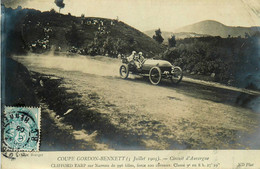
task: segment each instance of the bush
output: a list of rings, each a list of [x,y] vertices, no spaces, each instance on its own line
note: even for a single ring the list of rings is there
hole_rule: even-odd
[[[242,73],[244,75],[259,69],[259,48],[260,38],[256,35],[246,39],[244,38],[229,38],[211,37],[189,38],[183,39],[177,41],[176,46],[168,49],[162,54],[162,58],[169,61],[175,65],[182,67],[184,71],[198,73],[204,75],[209,75],[212,73],[216,73],[215,80],[217,81],[226,83],[232,79],[232,81],[235,79],[237,83]]]

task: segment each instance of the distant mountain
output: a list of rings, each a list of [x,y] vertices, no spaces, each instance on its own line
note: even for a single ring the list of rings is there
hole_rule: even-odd
[[[197,34],[205,34],[213,36],[220,36],[224,38],[229,36],[230,35],[232,37],[237,37],[239,36],[244,37],[246,32],[247,33],[250,35],[254,34],[257,30],[260,31],[260,27],[239,27],[227,26],[219,22],[211,20],[206,20],[197,23],[182,27],[174,31],[175,33],[184,32],[193,32]]]
[[[197,23],[182,27],[172,31],[173,32],[169,32],[161,30],[162,31],[162,35],[164,39],[168,39],[171,35],[175,35],[176,39],[181,39],[193,37],[215,36],[219,36],[225,38],[229,36],[233,37],[237,37],[239,36],[244,37],[246,32],[250,35],[254,34],[256,31],[260,31],[260,27],[239,27],[227,26],[219,22],[211,20],[206,20]],[[155,34],[155,30],[150,30],[143,32],[147,35],[151,37]]]

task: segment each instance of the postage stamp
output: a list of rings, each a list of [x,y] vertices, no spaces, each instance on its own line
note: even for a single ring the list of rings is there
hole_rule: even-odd
[[[40,108],[30,107],[10,107],[6,106],[4,112],[2,133],[3,135],[2,143],[2,147],[4,151],[39,151],[40,139],[40,128],[41,112]]]

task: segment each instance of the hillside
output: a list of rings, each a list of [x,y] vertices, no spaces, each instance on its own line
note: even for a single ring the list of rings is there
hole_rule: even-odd
[[[69,14],[67,15],[59,14],[53,10],[49,12],[42,12],[30,9],[18,9],[4,8],[4,13],[3,17],[7,28],[6,31],[6,44],[9,52],[14,53],[21,53],[21,51],[29,51],[39,53],[51,50],[57,50],[62,52],[69,51],[82,54],[99,55],[108,55],[115,57],[118,53],[129,54],[132,50],[141,51],[150,57],[162,52],[164,48],[151,38],[132,27],[120,21],[103,18],[85,17],[76,17]],[[13,45],[15,41],[19,45]]]
[[[260,27],[237,27],[227,26],[219,22],[211,20],[205,20],[191,25],[185,26],[181,28],[175,30],[174,32],[178,33],[181,32],[193,32],[199,34],[205,34],[213,36],[219,36],[225,38],[229,36],[229,35],[232,37],[237,37],[239,36],[244,37],[246,32],[247,33],[250,35],[253,35],[256,31],[260,29]]]

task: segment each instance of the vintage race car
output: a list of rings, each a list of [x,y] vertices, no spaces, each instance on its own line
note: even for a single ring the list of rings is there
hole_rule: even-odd
[[[150,81],[153,85],[155,85],[159,84],[162,79],[162,78],[167,79],[171,79],[172,83],[176,84],[180,83],[183,77],[183,73],[181,68],[177,66],[173,66],[170,62],[164,60],[160,60],[148,59],[144,60],[140,68],[137,68],[134,62],[128,62],[126,58],[122,58],[122,62],[123,64],[121,65],[119,70],[121,78],[125,79],[128,77],[129,73],[137,75],[146,76],[148,76]]]

